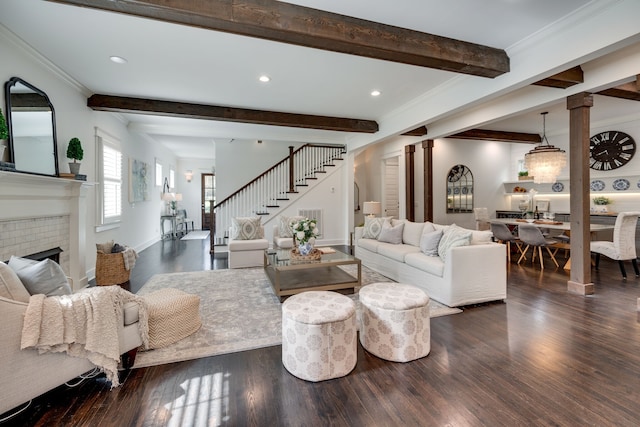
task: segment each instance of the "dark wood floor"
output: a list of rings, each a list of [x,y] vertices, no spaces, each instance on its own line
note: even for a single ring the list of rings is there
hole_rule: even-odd
[[[507,302],[468,307],[460,314],[431,319],[432,348],[429,356],[406,364],[383,361],[360,349],[355,370],[346,377],[319,383],[307,383],[292,376],[282,367],[280,346],[130,371],[123,376],[124,385],[111,391],[104,379],[92,380],[72,389],[63,386],[33,401],[33,405],[8,425],[123,426],[211,426],[222,425],[255,426],[549,426],[640,426],[640,325],[636,302],[640,294],[640,279],[621,280],[616,263],[602,260],[600,273],[594,273],[595,295],[584,297],[566,293],[567,274],[561,269],[524,266],[510,265]],[[211,259],[206,241],[162,242],[142,252],[131,279],[131,288],[136,291],[154,273],[227,267],[224,257]]]

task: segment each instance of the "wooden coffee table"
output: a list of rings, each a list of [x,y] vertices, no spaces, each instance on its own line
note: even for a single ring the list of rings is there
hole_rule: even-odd
[[[352,256],[338,251],[328,254],[323,254],[320,260],[306,261],[290,260],[290,249],[282,249],[278,250],[268,249],[264,253],[264,269],[271,283],[275,293],[282,301],[285,297],[306,291],[315,290],[349,290],[353,293],[355,288],[361,286],[361,260]],[[357,265],[357,276],[355,277],[339,267],[343,265]]]

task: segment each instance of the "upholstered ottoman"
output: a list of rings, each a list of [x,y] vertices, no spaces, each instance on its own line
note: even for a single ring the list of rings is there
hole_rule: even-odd
[[[429,297],[420,289],[411,285],[395,283],[374,283],[361,288],[359,292],[359,298],[361,305],[360,332],[360,342],[366,350],[382,359],[399,362],[406,362],[426,356],[430,351],[430,324]]]
[[[201,326],[201,321],[199,309],[201,297],[186,293],[177,289],[162,289],[142,296],[147,304],[148,312],[148,322],[149,348],[154,349],[164,347],[174,343],[196,332]]]
[[[355,303],[350,298],[338,293],[329,291],[310,291],[291,296],[282,304],[282,360],[285,367],[290,373],[299,378],[315,382],[345,376],[355,367],[357,358],[357,348]]]

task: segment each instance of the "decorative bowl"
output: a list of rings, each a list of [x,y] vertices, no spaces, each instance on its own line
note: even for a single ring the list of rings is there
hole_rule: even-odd
[[[526,222],[530,224],[534,223],[535,221],[535,219],[525,219]]]

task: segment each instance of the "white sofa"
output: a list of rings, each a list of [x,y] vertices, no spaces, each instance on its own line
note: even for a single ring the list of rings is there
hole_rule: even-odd
[[[454,247],[449,250],[444,260],[439,256],[429,256],[424,254],[419,247],[420,235],[416,235],[424,224],[406,221],[402,244],[394,244],[363,237],[364,227],[357,227],[354,234],[355,256],[361,260],[363,265],[398,282],[412,284],[424,290],[430,298],[452,307],[506,299],[506,255],[505,246],[491,241],[491,232],[470,230],[472,237],[469,245]],[[448,226],[432,224],[436,230],[446,230]]]
[[[4,272],[0,272],[0,311],[2,318],[0,325],[0,390],[3,390],[0,400],[0,414],[8,411],[93,369],[95,365],[85,359],[68,356],[63,353],[48,353],[40,355],[35,349],[20,350],[24,315],[28,305],[29,293],[24,289],[17,289]],[[128,352],[121,362],[128,367],[134,363],[135,351],[142,343],[138,326],[138,306],[133,303],[127,303],[124,308],[124,323],[118,332],[120,351],[123,355]]]

